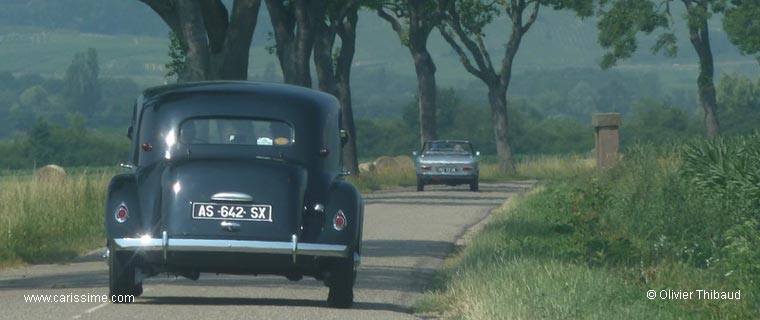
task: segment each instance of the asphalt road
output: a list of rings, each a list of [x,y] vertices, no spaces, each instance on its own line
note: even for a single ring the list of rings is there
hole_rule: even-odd
[[[355,289],[355,304],[351,310],[332,309],[326,306],[327,289],[320,281],[306,279],[293,283],[281,277],[263,276],[238,276],[202,274],[200,280],[160,276],[145,280],[145,293],[132,304],[122,305],[95,302],[43,303],[25,302],[24,295],[38,294],[61,295],[102,295],[107,294],[107,265],[95,253],[65,264],[29,266],[0,272],[0,319],[240,319],[418,319],[411,312],[411,307],[425,289],[431,276],[442,260],[454,247],[455,240],[469,228],[488,216],[490,210],[501,205],[507,197],[528,188],[533,184],[527,183],[481,184],[481,192],[468,192],[467,186],[451,187],[427,186],[425,192],[417,192],[409,188],[365,194],[364,254]]]

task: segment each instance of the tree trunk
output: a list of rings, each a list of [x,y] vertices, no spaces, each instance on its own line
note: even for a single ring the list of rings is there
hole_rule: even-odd
[[[425,1],[402,1],[400,6],[404,7],[406,12],[402,14],[397,13],[396,17],[387,12],[382,7],[377,10],[378,15],[383,19],[389,22],[403,44],[408,47],[413,59],[418,82],[418,103],[421,146],[425,141],[437,139],[436,95],[437,91],[435,76],[436,68],[432,58],[426,47],[430,32],[440,22],[441,16],[440,12],[430,13],[430,8]]]
[[[700,69],[697,81],[699,101],[704,111],[704,121],[706,136],[709,138],[718,137],[720,130],[717,114],[717,109],[716,92],[714,84],[714,64],[709,37],[709,31],[706,19],[705,20],[700,23],[700,29],[690,28],[690,39],[693,46],[698,54],[700,62]]]
[[[352,105],[352,99],[350,85],[350,76],[351,68],[355,52],[356,40],[356,30],[358,19],[358,5],[355,10],[351,10],[344,21],[338,27],[338,33],[341,38],[341,47],[336,67],[337,84],[337,96],[341,104],[342,112],[342,127],[349,135],[349,139],[343,150],[343,161],[344,167],[355,174],[359,174],[358,161],[358,152],[356,140],[356,133]]]
[[[152,8],[162,18],[186,49],[185,56],[185,62],[183,70],[178,76],[178,82],[224,79],[233,80],[246,80],[248,70],[250,45],[257,21],[261,0],[234,0],[231,16],[221,0],[206,0],[202,1],[188,0],[167,1],[163,0],[139,0]]]
[[[331,94],[337,97],[341,106],[341,128],[349,134],[349,140],[343,147],[342,159],[344,167],[353,174],[359,174],[357,157],[356,134],[352,106],[352,102],[350,86],[350,71],[355,51],[356,25],[358,18],[357,12],[358,8],[354,8],[347,14],[346,19],[330,25],[320,22],[314,45],[314,58],[320,90]],[[333,51],[336,34],[341,37],[341,46],[335,62],[333,56]]]
[[[312,88],[310,65],[310,59],[314,44],[316,30],[324,17],[325,7],[324,1],[293,0],[288,6],[283,0],[266,0],[267,5],[274,31],[276,46],[276,53],[283,73],[284,81],[287,83]]]
[[[489,103],[491,107],[492,118],[492,122],[500,172],[510,174],[515,172],[515,165],[511,148],[509,144],[509,135],[508,131],[509,125],[507,111],[507,101],[506,97],[507,87],[496,83],[488,83],[488,91]]]
[[[209,45],[207,41],[205,30],[199,4],[193,0],[176,0],[177,12],[181,32],[181,36],[185,41],[187,50],[184,70],[178,77],[178,82],[184,82],[205,80],[208,71],[210,58],[209,53]]]
[[[358,163],[358,153],[356,141],[356,131],[352,107],[351,94],[350,86],[341,80],[338,84],[338,98],[341,104],[342,113],[341,126],[349,134],[349,139],[343,148],[343,166],[353,174],[359,174]]]
[[[432,58],[423,44],[412,45],[410,42],[410,47],[415,65],[415,69],[418,81],[418,102],[421,145],[426,141],[437,139],[436,99],[437,92],[435,74],[436,68]]]
[[[314,61],[317,74],[318,86],[321,91],[337,96],[336,78],[332,53],[336,33],[332,27],[324,23],[320,23],[316,38],[314,42]]]
[[[221,70],[222,79],[237,80],[248,80],[249,55],[251,43],[259,12],[261,0],[236,0],[233,5],[232,13],[230,17],[230,25],[224,38],[224,60],[221,66]]]

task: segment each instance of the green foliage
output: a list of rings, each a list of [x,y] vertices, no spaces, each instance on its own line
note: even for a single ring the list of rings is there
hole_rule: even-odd
[[[77,114],[83,117],[85,124],[93,128],[106,128],[113,131],[115,127],[121,133],[132,112],[131,106],[140,89],[133,80],[122,78],[98,78],[97,52],[91,50],[86,53],[77,53],[67,71],[65,79],[47,78],[31,74],[14,75],[9,72],[0,71],[0,138],[8,138],[28,132],[40,117],[52,125],[67,126],[69,118]]]
[[[454,9],[460,19],[459,23],[466,32],[474,37],[484,37],[484,27],[493,21],[493,19],[501,13],[495,2],[490,3],[474,0],[459,0],[454,2]]]
[[[52,158],[55,156],[57,150],[56,146],[53,146],[52,139],[51,127],[44,119],[40,118],[31,129],[28,135],[28,147],[25,152],[35,161],[39,161],[41,163],[51,163]]]
[[[127,157],[129,142],[122,134],[107,133],[100,130],[86,130],[84,117],[80,115],[74,115],[69,118],[70,126],[66,128],[53,125],[43,118],[38,118],[28,133],[10,140],[0,141],[0,152],[5,155],[0,160],[0,169],[15,169],[39,167],[52,163],[64,166],[113,165]]]
[[[183,71],[185,66],[185,62],[187,51],[187,49],[180,39],[175,33],[170,31],[168,35],[169,41],[169,52],[168,50],[169,62],[165,66],[166,72],[165,77],[169,78],[174,76],[178,77]]]
[[[667,103],[649,100],[651,101],[641,101],[634,108],[634,115],[628,120],[623,121],[621,128],[621,141],[624,146],[630,146],[638,142],[655,143],[659,144],[685,141],[699,135],[701,131],[699,119],[680,108]]]
[[[721,204],[725,228],[719,231],[721,238],[717,239],[718,252],[710,258],[716,269],[739,281],[745,281],[747,286],[755,290],[760,289],[760,283],[757,279],[760,271],[757,261],[760,256],[760,188],[760,164],[757,160],[760,156],[760,131],[756,131],[752,134],[730,138],[718,138],[711,140],[691,143],[684,149],[683,158],[682,175],[700,194],[707,201]]]
[[[725,13],[725,17],[723,21],[724,28],[730,40],[733,44],[737,45],[743,54],[755,54],[760,53],[760,20],[758,20],[760,16],[760,3],[757,1],[739,0],[734,2],[738,6],[728,9]],[[758,63],[760,63],[760,56],[758,56]]]
[[[582,123],[588,123],[592,113],[601,112],[618,112],[626,119],[634,115],[634,108],[645,99],[666,100],[681,108],[692,108],[696,103],[694,94],[690,92],[664,89],[663,80],[655,74],[649,72],[627,73],[616,70],[602,70],[590,68],[567,68],[558,70],[540,70],[523,72],[515,75],[510,88],[510,98],[519,97],[530,102],[541,115],[549,117],[570,117]]]
[[[73,111],[89,114],[97,111],[98,109],[101,96],[100,85],[98,79],[99,73],[99,69],[97,53],[96,49],[91,48],[84,52],[80,52],[76,53],[73,60],[67,69],[64,79],[64,84],[63,93]]]
[[[730,135],[739,134],[746,134],[757,128],[760,121],[760,79],[755,82],[745,76],[737,75],[722,75],[716,89],[719,108],[719,114],[723,132]]]
[[[601,64],[602,68],[608,68],[614,66],[618,60],[630,58],[637,49],[637,41],[636,36],[639,31],[650,35],[656,28],[665,28],[669,27],[667,12],[660,11],[661,6],[653,1],[649,0],[613,0],[603,2],[600,9],[598,25],[599,34],[597,39],[602,48],[612,50],[604,55]],[[655,46],[657,52],[662,48],[668,48],[666,52],[673,52],[675,48],[674,37],[668,36],[662,36]],[[609,2],[613,2],[610,7],[605,7]]]
[[[720,138],[688,145],[683,152],[684,164],[682,170],[688,181],[703,191],[706,197],[716,201],[728,201],[735,204],[741,204],[737,209],[746,210],[745,214],[752,216],[756,214],[751,210],[760,208],[760,162],[756,161],[760,158],[760,130],[750,135],[730,138]],[[734,212],[734,214],[741,214],[741,212]]]

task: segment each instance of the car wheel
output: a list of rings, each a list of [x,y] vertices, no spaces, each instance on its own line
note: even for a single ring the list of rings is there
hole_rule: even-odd
[[[136,284],[134,283],[136,270],[134,265],[130,259],[130,253],[118,252],[112,250],[109,256],[109,297],[116,295],[132,295],[136,297],[142,293],[142,283]],[[118,303],[131,302],[129,298],[123,301],[111,299],[111,303]]]
[[[417,179],[417,191],[424,191],[424,184],[422,180],[423,179],[418,178]]]
[[[353,303],[353,288],[356,276],[356,273],[353,262],[349,259],[339,259],[336,262],[331,271],[329,287],[329,292],[327,302],[330,307],[337,308],[350,308]]]
[[[479,189],[479,185],[478,178],[475,178],[470,184],[470,191],[477,192]]]

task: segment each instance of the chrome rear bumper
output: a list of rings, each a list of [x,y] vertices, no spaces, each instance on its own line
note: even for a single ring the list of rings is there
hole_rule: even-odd
[[[234,240],[200,239],[169,238],[164,231],[162,238],[154,238],[147,236],[136,238],[113,238],[114,250],[121,251],[162,252],[165,261],[169,252],[210,252],[243,253],[282,254],[292,255],[294,263],[297,256],[345,257],[350,257],[348,246],[344,245],[305,243],[298,243],[296,235],[292,235],[292,242],[286,242]]]

